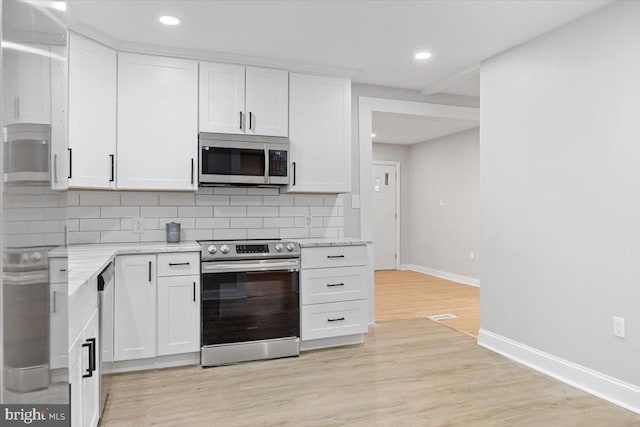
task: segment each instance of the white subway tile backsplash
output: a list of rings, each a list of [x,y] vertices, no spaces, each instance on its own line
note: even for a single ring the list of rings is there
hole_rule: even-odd
[[[264,206],[293,206],[294,202],[294,196],[292,195],[267,196],[266,196],[266,194],[263,198],[263,202]]]
[[[213,213],[212,207],[201,206],[197,207],[188,207],[178,206],[178,217],[212,217]]]
[[[120,193],[116,192],[106,192],[108,191],[101,192],[95,191],[97,192],[82,192],[80,195],[80,206],[116,206],[120,205]]]
[[[69,217],[69,244],[113,242],[165,241],[165,224],[171,222],[181,223],[181,240],[284,238],[331,237],[342,235],[344,221],[342,217],[342,196],[308,194],[304,195],[278,194],[278,189],[270,188],[208,187],[199,189],[197,193],[139,192],[114,192],[118,197],[108,196],[111,192],[75,191],[62,200],[73,204],[77,201],[80,205],[49,212],[55,217],[66,211]],[[55,224],[33,226],[47,231],[40,239],[58,239],[61,233],[54,232]],[[15,208],[11,222],[18,229],[26,223],[28,232],[30,221],[20,218],[20,208]],[[133,217],[143,217],[145,229],[141,235],[132,233]],[[16,196],[13,201],[17,204],[28,203],[30,199]],[[36,215],[33,221],[47,222],[43,213]],[[56,202],[53,198],[43,198],[32,203]]]
[[[157,206],[159,203],[159,197],[158,193],[150,192],[123,192],[121,195],[121,205],[148,206]]]
[[[157,207],[141,207],[140,216],[145,217],[178,217],[178,211],[176,206],[159,206]]]
[[[275,239],[279,238],[279,229],[264,228],[259,229],[247,229],[247,239]]]
[[[226,228],[230,228],[230,218],[197,218],[195,223],[195,227],[190,228],[203,229],[209,229]]]
[[[195,206],[195,193],[160,193],[159,198],[159,204],[162,205],[187,206]]]
[[[67,206],[77,206],[79,205],[79,201],[80,193],[75,191],[68,191],[67,194]]]
[[[308,195],[295,195],[295,206],[323,206],[324,202],[322,196]]]
[[[230,195],[215,195],[209,194],[201,195],[197,194],[196,197],[196,205],[201,206],[230,206]]]
[[[247,207],[213,207],[213,217],[245,217],[247,212]]]
[[[279,231],[279,237],[283,239],[300,238],[309,238],[309,229],[303,228],[280,228]]]
[[[263,200],[263,196],[249,195],[230,195],[230,206],[262,206]]]
[[[27,230],[29,222],[25,221],[6,221],[4,225],[3,230],[4,234],[23,234],[28,232]]]
[[[43,220],[55,220],[62,221],[67,218],[67,213],[65,207],[55,207],[53,208],[40,208],[43,215]],[[35,209],[31,208],[31,210],[39,210]]]
[[[140,207],[136,206],[102,206],[101,209],[101,218],[112,218],[131,217],[135,217],[140,216]]]
[[[80,231],[106,231],[121,230],[121,218],[104,218],[102,219],[80,219]]]
[[[294,218],[279,217],[277,218],[264,218],[263,226],[266,228],[294,228]]]
[[[231,218],[230,227],[235,229],[240,228],[262,228],[263,224],[263,218]]]
[[[214,229],[213,232],[213,239],[218,240],[230,240],[247,239],[247,229]]]
[[[247,217],[278,217],[279,213],[278,207],[247,207]]]
[[[280,216],[286,217],[293,216],[304,216],[309,214],[309,207],[280,207]]]
[[[100,242],[103,243],[133,242],[139,242],[141,234],[134,234],[130,231],[100,231]]]

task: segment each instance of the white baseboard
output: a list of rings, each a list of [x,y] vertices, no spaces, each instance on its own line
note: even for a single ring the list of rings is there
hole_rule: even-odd
[[[586,392],[634,412],[640,414],[640,387],[625,382],[558,357],[541,351],[510,339],[480,328],[478,339],[478,345],[488,349]]]
[[[193,365],[200,365],[200,352],[196,352],[192,353],[188,353],[174,355],[158,356],[154,358],[149,358],[114,362],[112,368],[108,373],[117,373],[166,368]]]
[[[478,278],[473,278],[465,276],[433,269],[416,265],[410,264],[401,264],[400,267],[401,270],[409,270],[414,271],[433,276],[467,285],[478,287],[480,286],[480,282]]]

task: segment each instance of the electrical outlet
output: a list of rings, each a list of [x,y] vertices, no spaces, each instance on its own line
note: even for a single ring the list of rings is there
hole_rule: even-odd
[[[444,206],[444,200],[440,199],[439,202],[439,206],[442,207]]]
[[[625,319],[620,317],[613,317],[613,335],[621,338],[625,338],[626,336]]]
[[[142,217],[134,217],[132,220],[132,232],[135,234],[142,234],[144,231],[144,218]]]
[[[474,251],[470,251],[469,259],[472,260],[476,259],[475,258],[475,253]]]
[[[312,224],[312,216],[310,215],[306,215],[305,218],[305,226],[306,228],[310,228]]]

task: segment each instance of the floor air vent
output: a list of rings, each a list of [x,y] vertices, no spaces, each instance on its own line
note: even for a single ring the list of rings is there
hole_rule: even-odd
[[[446,314],[440,314],[436,315],[428,316],[428,318],[434,321],[440,321],[444,320],[453,319],[457,317],[457,316],[454,315],[449,313],[444,313]]]

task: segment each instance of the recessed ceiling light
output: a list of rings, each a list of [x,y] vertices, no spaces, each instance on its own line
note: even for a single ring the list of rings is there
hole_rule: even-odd
[[[422,60],[428,59],[433,55],[429,52],[425,51],[420,51],[422,52],[417,52],[414,56],[415,59]]]
[[[52,3],[52,7],[55,9],[63,12],[67,10],[67,6],[65,2],[63,1],[55,1]]]
[[[161,23],[166,25],[173,26],[180,24],[181,20],[177,18],[172,16],[162,16],[158,19]]]
[[[375,138],[376,136],[375,132],[374,134],[373,132],[371,135],[372,138]]]

